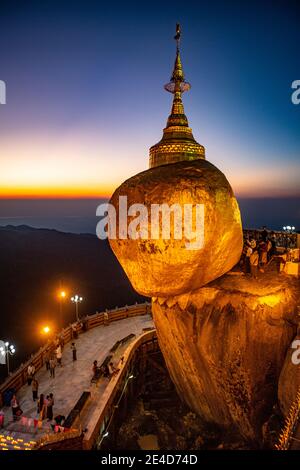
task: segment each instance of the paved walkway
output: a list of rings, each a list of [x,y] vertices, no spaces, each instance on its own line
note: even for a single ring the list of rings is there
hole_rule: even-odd
[[[63,350],[62,367],[56,367],[54,379],[49,377],[49,372],[44,368],[37,372],[36,376],[39,383],[39,393],[46,395],[52,392],[54,396],[54,416],[61,414],[67,416],[80,397],[83,391],[91,390],[93,396],[95,392],[95,386],[91,385],[92,369],[93,361],[97,360],[101,364],[114,344],[119,340],[132,333],[137,336],[142,333],[143,328],[153,327],[153,322],[150,315],[144,315],[113,322],[106,326],[97,327],[81,334],[75,342],[77,350],[77,362],[72,362],[71,342],[67,344]],[[45,419],[42,429],[26,428],[20,421],[16,423],[12,422],[11,408],[3,408],[5,416],[5,426],[1,433],[3,435],[7,434],[16,438],[21,438],[27,441],[39,438],[50,430],[50,426]],[[33,403],[31,387],[26,385],[19,390],[17,394],[24,417],[37,419],[36,403]],[[115,364],[118,360],[121,352],[119,348],[113,358]],[[99,388],[103,389],[106,380]],[[129,340],[122,349],[130,344]]]

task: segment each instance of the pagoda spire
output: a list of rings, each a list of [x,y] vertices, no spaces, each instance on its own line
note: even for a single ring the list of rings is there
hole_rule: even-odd
[[[184,108],[182,100],[182,93],[189,90],[191,87],[189,83],[185,82],[184,78],[184,74],[182,65],[181,60],[179,47],[181,35],[181,29],[179,23],[176,26],[176,34],[174,38],[176,41],[176,56],[173,71],[170,82],[164,86],[165,90],[175,95],[174,96],[171,113],[168,119],[167,128],[173,126],[183,126],[188,127],[188,121],[186,117],[184,112]]]
[[[174,94],[171,112],[168,118],[166,127],[163,132],[163,136],[160,142],[150,148],[150,167],[159,166],[164,164],[173,163],[184,160],[192,160],[205,158],[205,152],[204,147],[197,143],[194,138],[186,116],[184,110],[182,99],[182,93],[191,89],[191,85],[185,81],[185,79],[180,54],[180,49],[181,29],[179,23],[176,26],[176,34],[174,38],[176,41],[176,54],[172,76],[169,83],[164,86],[165,90]]]

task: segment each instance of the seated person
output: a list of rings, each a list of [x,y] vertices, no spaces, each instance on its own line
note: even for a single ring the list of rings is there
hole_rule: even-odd
[[[102,365],[101,370],[102,373],[104,377],[108,377],[110,376],[109,367],[105,364],[106,365]]]
[[[93,372],[93,376],[95,376],[97,374],[98,368],[98,364],[96,359],[93,363],[92,372]]]
[[[108,368],[110,376],[112,376],[119,372],[120,369],[118,369],[114,366],[113,362],[110,362],[108,366]]]
[[[51,424],[51,427],[53,431],[55,430],[55,426],[62,426],[65,420],[65,416],[63,415],[57,415],[52,421],[50,424]]]

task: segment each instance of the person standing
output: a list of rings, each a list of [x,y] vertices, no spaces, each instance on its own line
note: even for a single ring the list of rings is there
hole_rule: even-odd
[[[27,380],[28,386],[30,386],[32,382],[34,374],[35,374],[35,368],[33,364],[31,364],[28,366],[27,373]]]
[[[250,257],[253,251],[250,245],[250,242],[247,242],[246,250],[245,255],[245,269],[246,273],[251,273],[250,262]]]
[[[267,242],[262,239],[261,239],[259,243],[259,260],[261,268],[266,264],[267,264]]]
[[[257,279],[258,269],[259,258],[259,254],[257,250],[254,250],[251,255],[250,258],[250,265],[251,275],[256,279]]]
[[[272,234],[271,240],[271,244],[270,257],[274,256],[276,253],[277,246],[275,245],[277,245],[276,240],[276,235],[274,234]]]
[[[77,351],[75,343],[74,342],[71,344],[71,348],[72,354],[73,362],[77,360]]]
[[[55,373],[56,361],[54,357],[52,356],[50,359],[49,366],[50,374],[50,378],[55,378]]]
[[[109,324],[109,316],[107,311],[105,311],[103,315],[104,321],[104,326],[108,326]]]
[[[36,401],[38,398],[38,386],[39,386],[38,382],[36,378],[33,378],[32,383],[32,391],[33,401]]]
[[[48,397],[47,398],[47,419],[48,421],[52,421],[53,417],[53,413],[54,399],[53,393],[50,393]]]
[[[78,338],[77,325],[78,324],[72,324],[72,339],[76,339]]]
[[[57,349],[56,347],[56,355],[57,363],[61,368],[62,366],[62,350],[61,345],[58,345]]]
[[[48,349],[45,354],[45,358],[43,359],[45,359],[46,369],[47,371],[50,370],[50,352]]]
[[[16,421],[20,415],[21,413],[21,412],[20,408],[19,403],[15,394],[14,394],[11,401],[11,405],[13,420]]]
[[[261,234],[263,241],[267,242],[266,241],[268,236],[268,232],[265,225],[264,227],[263,225]]]
[[[44,394],[41,394],[39,398],[37,408],[37,412],[39,415],[39,420],[41,421],[45,419],[46,413],[47,400],[45,399]]]

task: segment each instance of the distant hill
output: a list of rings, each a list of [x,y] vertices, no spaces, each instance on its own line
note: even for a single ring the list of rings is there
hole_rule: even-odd
[[[70,301],[70,297],[77,292],[85,299],[80,306],[80,314],[90,314],[103,309],[133,303],[144,299],[135,292],[111,250],[107,241],[98,240],[95,235],[87,234],[80,235],[60,232],[55,230],[37,229],[22,225],[17,227],[12,226],[0,227],[0,339],[5,339],[15,343],[18,353],[14,362],[22,360],[31,352],[35,351],[42,341],[40,327],[47,322],[58,326],[61,319],[57,293],[62,282],[64,289],[68,292],[68,296],[63,307],[63,321],[65,325],[75,319],[75,307]]]

